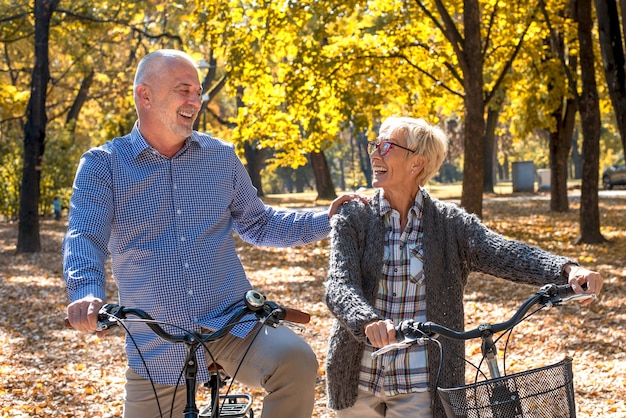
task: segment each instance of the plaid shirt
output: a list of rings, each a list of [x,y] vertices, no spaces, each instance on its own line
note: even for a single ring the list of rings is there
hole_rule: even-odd
[[[387,230],[385,240],[385,253],[383,265],[383,279],[379,286],[374,308],[380,318],[390,319],[396,324],[405,319],[412,319],[423,322],[426,318],[425,286],[423,271],[423,257],[422,242],[423,232],[421,226],[423,193],[418,193],[413,206],[410,208],[405,229],[401,231],[399,213],[391,208],[384,195],[381,199],[381,210]],[[361,365],[359,388],[379,396],[390,396],[428,390],[428,372],[425,345],[415,345],[407,349],[390,351],[372,360],[371,354],[375,349],[370,345],[366,345]]]

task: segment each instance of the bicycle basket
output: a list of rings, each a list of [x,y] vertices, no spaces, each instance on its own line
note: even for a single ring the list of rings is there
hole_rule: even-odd
[[[572,363],[571,358],[567,358],[555,364],[502,377],[479,382],[470,385],[454,388],[437,388],[448,418],[516,418],[520,417],[529,418],[576,418],[576,413],[574,397]]]

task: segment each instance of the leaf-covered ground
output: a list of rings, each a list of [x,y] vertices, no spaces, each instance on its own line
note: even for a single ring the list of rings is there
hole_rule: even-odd
[[[43,252],[31,255],[15,255],[16,224],[0,223],[0,299],[3,313],[0,317],[0,417],[121,417],[124,362],[122,334],[117,331],[103,338],[63,329],[62,322],[67,301],[61,273],[60,245],[65,226],[64,222],[44,221],[41,226]],[[626,417],[626,355],[623,350],[626,334],[626,197],[600,199],[602,232],[611,241],[605,244],[576,246],[571,244],[578,231],[578,205],[573,200],[570,212],[565,214],[549,213],[548,201],[526,200],[490,200],[485,202],[484,221],[502,234],[578,259],[583,264],[592,266],[603,274],[606,283],[602,297],[588,308],[570,306],[541,313],[517,328],[509,347],[508,361],[509,373],[555,362],[567,355],[573,357],[578,417]],[[314,418],[334,416],[325,406],[324,381],[324,355],[331,318],[322,300],[328,250],[328,241],[304,247],[287,249],[254,248],[238,240],[240,255],[252,282],[261,290],[285,304],[309,311],[313,318],[302,334],[315,350],[320,361],[319,381]],[[488,321],[498,321],[508,316],[535,288],[525,286],[516,286],[494,278],[476,275],[472,277],[467,290],[466,309],[468,326],[473,326]],[[476,345],[468,345],[467,355],[475,359],[480,349]],[[253,391],[257,404],[262,398],[262,392]],[[114,299],[115,289],[111,284],[110,295]]]

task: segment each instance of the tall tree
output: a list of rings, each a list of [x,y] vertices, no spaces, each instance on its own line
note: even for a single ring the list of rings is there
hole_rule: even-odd
[[[580,231],[576,243],[600,243],[606,241],[600,231],[600,221],[598,195],[599,183],[599,151],[600,129],[600,114],[598,94],[595,75],[595,62],[593,40],[592,0],[576,0],[576,16],[578,24],[582,89],[581,94],[578,98],[583,136],[583,171],[580,208]]]
[[[581,128],[583,135],[583,149],[582,180],[579,224],[581,229],[575,243],[600,243],[605,241],[600,231],[600,222],[598,197],[599,181],[599,162],[600,119],[599,97],[597,88],[593,36],[592,0],[573,0],[572,5],[572,16],[576,25],[580,65],[580,93],[576,75],[561,54],[560,60],[563,70],[567,77],[570,91],[576,102],[581,118]],[[553,25],[542,0],[540,4],[544,11],[544,16],[549,29],[553,45],[557,45],[559,41],[559,36]]]
[[[126,133],[134,121],[134,110],[132,106],[132,79],[137,53],[160,46],[172,47],[179,38],[168,33],[157,33],[151,16],[144,14],[141,4],[114,5],[106,8],[90,2],[35,1],[34,8],[24,0],[14,4],[9,10],[13,15],[0,19],[2,38],[4,67],[24,72],[31,67],[31,77],[13,77],[17,72],[9,71],[12,86],[18,93],[14,97],[21,97],[26,90],[23,80],[29,80],[30,92],[28,104],[24,106],[24,151],[20,200],[17,250],[22,253],[39,251],[39,213],[42,207],[41,200],[44,174],[55,171],[43,165],[44,149],[61,151],[68,148],[58,143],[76,137],[81,143],[76,149],[100,143],[114,135]],[[61,161],[70,166],[78,162],[78,158],[68,154],[66,159],[46,157],[46,161]],[[45,193],[55,193],[47,187],[67,187],[71,185],[71,178],[68,186],[47,182]],[[34,31],[18,32],[19,27],[30,27],[29,22],[34,22]],[[32,55],[26,49],[30,41],[36,46]],[[165,28],[179,28],[179,22],[173,22]],[[157,22],[168,22],[167,18],[156,17]],[[66,123],[49,123],[65,118]],[[164,13],[162,8],[157,8],[154,14]],[[48,57],[53,53],[55,59],[51,62]],[[81,113],[87,113],[90,117],[81,117]],[[58,146],[49,147],[51,141]],[[21,26],[14,22],[26,23]]]
[[[573,20],[573,6],[569,0],[550,0],[549,2],[539,1],[539,7],[542,12],[537,14],[535,34],[527,43],[523,54],[525,58],[518,63],[514,69],[517,83],[513,84],[509,96],[511,100],[505,118],[510,120],[515,137],[522,141],[539,132],[545,133],[539,137],[546,139],[550,172],[550,210],[564,212],[569,210],[567,183],[569,171],[569,157],[572,147],[573,135],[578,107],[575,97],[576,85],[579,81],[577,77],[579,71],[577,26]],[[535,154],[532,158],[541,164],[544,159]]]
[[[20,203],[18,235],[17,251],[23,253],[38,252],[41,246],[39,236],[39,212],[38,208],[40,189],[41,167],[45,141],[47,120],[46,109],[46,101],[49,78],[49,46],[50,20],[60,0],[36,0],[34,9],[35,25],[34,47],[35,51],[35,62],[33,68],[31,82],[31,94],[26,113],[27,118],[24,131],[24,156]]]
[[[367,15],[355,10],[355,19],[361,23],[357,27],[347,24],[343,26],[346,35],[342,39],[332,38],[327,51],[334,53],[336,71],[330,73],[333,81],[338,85],[345,79],[345,90],[353,95],[359,95],[360,104],[355,111],[382,117],[395,113],[420,115],[435,123],[441,117],[450,118],[459,112],[463,113],[464,144],[462,205],[469,211],[482,216],[482,197],[485,175],[485,154],[489,155],[488,162],[492,162],[493,146],[486,150],[486,108],[496,96],[503,95],[512,64],[520,51],[534,14],[534,9],[526,7],[521,2],[505,9],[502,2],[480,2],[476,0],[465,0],[462,8],[441,0],[406,2],[388,2],[382,1],[370,1]],[[497,115],[497,104],[493,103],[492,115]]]
[[[571,147],[577,109],[574,99],[568,98],[561,101],[561,105],[551,113],[557,124],[557,129],[549,133],[550,173],[550,192],[551,196],[550,203],[550,207],[551,211],[560,212],[566,212],[570,209],[567,194],[568,159]]]
[[[604,72],[609,94],[613,107],[618,130],[620,134],[622,143],[622,149],[626,154],[626,63],[624,51],[624,43],[619,19],[620,15],[615,0],[595,0],[596,12],[598,22],[599,40],[602,56]],[[623,8],[626,7],[626,1],[619,2]],[[621,19],[624,20],[623,14]]]
[[[567,78],[563,69],[567,69],[567,74],[574,75],[578,70],[578,56],[575,48],[566,48],[566,41],[574,12],[572,3],[567,7],[560,7],[552,3],[553,16],[562,23],[559,31],[552,23],[549,12],[545,3],[540,1],[540,7],[545,20],[548,24],[547,39],[543,42],[550,47],[545,49],[545,53],[540,56],[541,61],[537,70],[547,74],[546,95],[548,105],[541,106],[537,109],[551,116],[546,127],[549,139],[550,191],[551,196],[550,209],[557,212],[565,212],[569,210],[569,203],[567,194],[568,162],[578,107],[573,95],[568,91]]]
[[[318,185],[318,198],[327,198],[335,193],[331,177],[323,152],[336,140],[340,124],[332,92],[322,74],[316,68],[323,38],[319,31],[325,25],[316,19],[317,14],[309,5],[296,2],[275,3],[271,2],[267,4],[247,3],[234,8],[218,4],[210,6],[213,15],[219,16],[215,24],[207,27],[207,37],[215,41],[216,48],[224,52],[223,60],[228,63],[229,81],[245,87],[242,100],[246,105],[237,112],[236,128],[231,138],[235,142],[244,144],[254,138],[255,147],[245,146],[248,152],[264,149],[273,149],[268,167],[290,166],[294,169],[311,161]]]
[[[495,132],[498,123],[498,119],[501,112],[502,104],[500,100],[496,100],[487,109],[487,115],[485,127],[485,143],[484,148],[485,152],[484,159],[484,168],[483,191],[485,193],[494,193],[494,188],[496,181],[496,175],[495,164],[497,156],[497,141]]]
[[[550,189],[551,198],[550,203],[550,210],[557,212],[565,212],[569,210],[569,203],[567,194],[568,162],[578,108],[575,100],[571,94],[566,94],[565,90],[559,86],[557,80],[553,80],[548,83],[548,93],[557,99],[557,105],[551,112],[555,125],[549,134],[549,152],[551,180]],[[577,70],[578,56],[574,54],[566,55],[564,33],[556,33],[552,39],[550,51],[548,58],[552,60],[558,60],[566,64],[571,75]],[[573,14],[572,8],[564,8],[569,15]],[[543,8],[544,14],[548,12]]]
[[[317,200],[332,200],[337,197],[333,183],[330,174],[330,169],[324,153],[321,151],[315,151],[310,153],[311,163],[316,180]]]
[[[483,76],[483,62],[481,36],[480,30],[481,26],[480,11],[478,0],[465,0],[463,17],[464,23],[464,41],[460,38],[453,21],[448,14],[441,0],[436,0],[437,7],[444,18],[444,22],[448,39],[453,43],[462,70],[464,75],[463,79],[465,92],[464,98],[465,110],[465,154],[463,172],[464,179],[461,200],[461,204],[470,212],[482,217],[482,194],[484,179],[485,149],[485,102],[483,96],[484,81]]]

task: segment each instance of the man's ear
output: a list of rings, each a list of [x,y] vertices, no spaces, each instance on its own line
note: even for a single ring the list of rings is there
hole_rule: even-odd
[[[151,93],[150,89],[147,85],[143,84],[141,84],[137,86],[136,91],[136,96],[141,105],[145,107],[150,106],[151,102]]]

